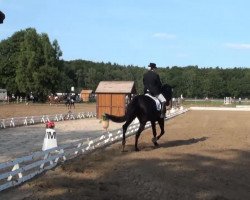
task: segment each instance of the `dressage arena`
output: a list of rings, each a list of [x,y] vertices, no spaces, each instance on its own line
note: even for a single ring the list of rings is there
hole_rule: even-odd
[[[151,129],[143,131],[139,140],[140,152],[134,152],[134,136],[127,138],[125,152],[121,152],[121,141],[110,146],[95,151],[88,155],[80,156],[74,159],[67,161],[61,165],[17,187],[0,192],[0,199],[22,200],[27,199],[64,199],[92,199],[96,200],[123,199],[202,199],[217,200],[240,199],[249,199],[250,193],[250,112],[218,111],[189,111],[166,122],[165,126],[166,134],[159,140],[160,148],[154,148],[151,140],[152,136]],[[68,135],[76,136],[83,132],[83,125],[85,118],[81,120],[58,122],[55,127],[65,131],[65,140],[75,140]],[[18,128],[0,129],[0,135],[13,132],[13,142],[20,133],[17,129],[24,131],[25,127],[16,127]],[[35,125],[40,132],[44,130],[42,125]],[[110,124],[115,129],[123,124]],[[12,145],[6,152],[10,152],[16,146]],[[88,124],[95,123],[93,119],[88,119]],[[74,124],[74,128],[70,128],[70,124]],[[1,159],[7,159],[1,154]],[[28,133],[32,138],[32,131]],[[24,144],[14,144],[19,146]]]

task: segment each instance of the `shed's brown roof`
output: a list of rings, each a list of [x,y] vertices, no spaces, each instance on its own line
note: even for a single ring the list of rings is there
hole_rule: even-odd
[[[101,81],[98,86],[95,92],[98,93],[122,93],[124,94],[135,93],[135,90],[134,81]]]
[[[85,93],[89,94],[92,93],[92,90],[82,90],[81,93]]]

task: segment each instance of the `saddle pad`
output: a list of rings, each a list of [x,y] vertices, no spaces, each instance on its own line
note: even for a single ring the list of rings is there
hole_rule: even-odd
[[[144,95],[147,96],[151,98],[155,101],[157,110],[160,111],[161,109],[161,103],[159,99],[158,98],[151,95],[147,93],[147,94]]]

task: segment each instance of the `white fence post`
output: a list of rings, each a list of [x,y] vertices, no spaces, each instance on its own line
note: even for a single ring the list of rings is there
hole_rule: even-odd
[[[10,128],[11,126],[15,127],[15,123],[14,118],[11,118],[10,124]]]
[[[28,124],[27,119],[27,118],[26,116],[23,124],[26,125]]]
[[[33,116],[32,116],[29,123],[32,124],[34,124],[34,120]]]
[[[12,167],[12,171],[18,170],[19,168],[19,164],[15,164],[13,168]],[[11,180],[13,177],[11,174],[7,179],[7,181],[11,181]],[[22,178],[22,173],[18,173],[18,177],[21,178]]]
[[[3,119],[0,125],[1,128],[6,128],[5,124],[5,120]]]

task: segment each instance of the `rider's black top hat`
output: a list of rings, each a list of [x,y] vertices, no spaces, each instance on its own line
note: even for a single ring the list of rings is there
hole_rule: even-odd
[[[156,68],[157,68],[155,63],[151,63],[147,66],[150,67],[151,69]]]

